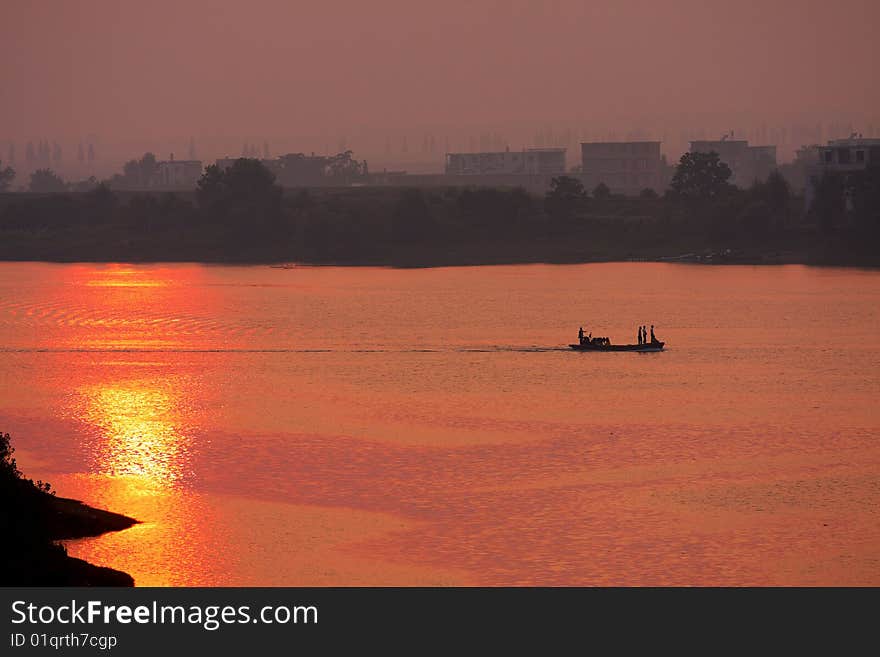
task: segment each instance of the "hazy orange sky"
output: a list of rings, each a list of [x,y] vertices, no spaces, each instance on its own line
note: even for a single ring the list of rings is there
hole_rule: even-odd
[[[355,135],[448,134],[490,129],[530,138],[539,127],[567,124],[624,131],[629,125],[655,134],[689,125],[736,126],[826,121],[879,122],[880,86],[877,79],[879,2],[875,0],[645,0],[443,1],[392,0],[301,2],[290,0],[142,0],[0,0],[0,141],[44,137],[75,140],[94,134],[105,140],[158,140],[192,135],[199,139],[317,135]]]

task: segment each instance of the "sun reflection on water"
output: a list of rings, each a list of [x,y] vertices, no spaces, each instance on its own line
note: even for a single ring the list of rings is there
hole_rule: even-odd
[[[170,272],[164,268],[138,268],[116,264],[112,264],[99,267],[88,267],[84,272],[83,284],[88,287],[167,287],[177,282],[178,271]]]
[[[87,474],[70,475],[67,482],[69,490],[91,504],[136,518],[140,523],[127,530],[70,542],[67,547],[73,555],[102,564],[110,564],[134,575],[138,585],[168,586],[206,580],[205,570],[212,565],[210,547],[213,542],[213,529],[202,522],[206,512],[203,497],[189,489],[187,482],[192,480],[193,430],[193,381],[190,377],[166,376],[160,371],[167,363],[115,360],[101,362],[107,380],[80,386],[73,411],[81,423],[89,427],[87,449],[92,464]],[[131,376],[134,367],[151,369],[154,376]]]
[[[95,450],[97,472],[103,474],[136,478],[142,487],[154,488],[173,487],[179,484],[187,472],[190,438],[180,424],[181,406],[179,396],[170,390],[141,381],[90,386],[82,390],[85,402],[80,417],[100,430],[101,439]]]
[[[92,458],[92,472],[125,479],[133,492],[154,492],[179,487],[190,472],[191,417],[193,397],[189,378],[164,375],[174,362],[172,356],[148,373],[141,364],[119,361],[103,362],[99,370],[91,370],[93,377],[78,388],[74,416],[90,428],[90,443],[86,447]],[[78,349],[129,352],[177,349],[186,341],[179,328],[181,311],[198,316],[203,303],[188,285],[201,275],[197,268],[107,264],[78,266],[66,271],[71,310],[65,315],[73,326],[71,342]]]

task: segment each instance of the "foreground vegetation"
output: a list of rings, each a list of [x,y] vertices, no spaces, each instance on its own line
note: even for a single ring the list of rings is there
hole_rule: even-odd
[[[707,259],[724,262],[792,262],[865,265],[879,265],[880,207],[877,169],[849,180],[822,179],[812,210],[805,212],[803,198],[794,195],[778,173],[744,191],[726,183],[729,172],[717,156],[683,158],[670,191],[662,197],[647,189],[637,198],[614,197],[604,187],[586,191],[575,178],[560,177],[545,197],[531,195],[522,189],[347,187],[318,189],[282,190],[258,160],[241,160],[225,171],[210,167],[192,194],[144,194],[115,192],[104,185],[86,193],[0,194],[0,259],[59,261],[141,261],[288,262],[420,266],[532,262],[580,262],[637,259]]]
[[[26,478],[18,469],[9,435],[0,433],[0,552],[0,586],[133,586],[133,579],[125,573],[107,568],[99,567],[69,556],[58,540],[92,536],[129,527],[137,521],[125,516],[91,508],[77,501],[58,497],[52,492],[50,484]]]

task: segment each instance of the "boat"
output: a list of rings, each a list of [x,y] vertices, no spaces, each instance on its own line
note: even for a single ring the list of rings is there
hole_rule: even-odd
[[[576,351],[597,351],[620,352],[640,352],[644,353],[659,352],[663,350],[665,342],[656,340],[654,336],[653,325],[651,328],[651,341],[637,344],[622,344],[618,345],[614,344],[606,337],[599,337],[585,336],[582,327],[579,331],[578,336],[579,342],[576,344],[569,344],[570,348]]]
[[[663,350],[665,342],[661,341],[656,341],[652,343],[638,344],[622,344],[618,345],[614,344],[594,343],[585,341],[584,343],[576,344],[569,344],[570,348],[576,351],[591,351],[614,352],[640,352],[644,353],[659,352]]]

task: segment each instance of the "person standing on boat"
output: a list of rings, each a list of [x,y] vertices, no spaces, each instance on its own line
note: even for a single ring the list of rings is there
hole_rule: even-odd
[[[642,328],[640,325],[638,328],[638,344],[641,345],[642,343]]]
[[[653,344],[657,342],[654,331],[654,325],[651,325],[650,333],[651,339],[651,343]]]
[[[583,327],[581,326],[578,333],[579,344],[583,344],[584,342],[584,334]]]

